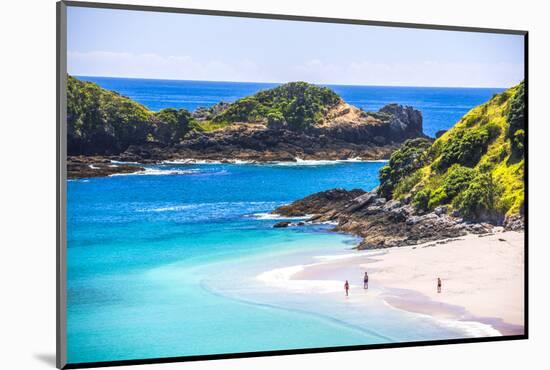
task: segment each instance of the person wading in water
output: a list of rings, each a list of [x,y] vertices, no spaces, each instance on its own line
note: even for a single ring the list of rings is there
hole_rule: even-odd
[[[438,276],[437,281],[437,293],[441,293],[442,286],[442,282],[440,278]]]
[[[365,272],[364,277],[364,289],[368,289],[368,281],[369,279],[368,274],[369,273]]]
[[[348,295],[349,287],[349,283],[347,279],[344,285],[345,290],[346,294],[347,297]]]

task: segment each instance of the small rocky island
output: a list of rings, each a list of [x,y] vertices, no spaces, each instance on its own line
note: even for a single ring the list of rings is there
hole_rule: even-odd
[[[355,158],[370,159],[385,159],[407,139],[424,138],[421,113],[413,108],[394,104],[387,105],[376,112],[366,112],[345,102],[332,90],[303,82],[292,82],[240,99],[233,103],[219,103],[209,108],[200,108],[192,112],[182,109],[165,109],[154,113],[137,102],[89,82],[85,82],[68,76],[68,178],[103,176],[113,173],[136,170],[134,166],[109,165],[109,161],[134,162],[144,164],[173,160],[252,161],[256,162],[293,161],[297,158],[331,160]]]

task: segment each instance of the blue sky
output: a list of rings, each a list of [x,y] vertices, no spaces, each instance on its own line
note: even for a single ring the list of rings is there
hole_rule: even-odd
[[[313,83],[330,84],[412,86],[483,87],[510,87],[523,79],[523,36],[350,25],[287,21],[103,9],[68,7],[68,72],[73,75],[221,81],[282,82],[301,80]]]

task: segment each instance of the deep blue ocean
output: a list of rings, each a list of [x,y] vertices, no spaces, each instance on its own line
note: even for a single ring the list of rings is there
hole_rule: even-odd
[[[305,291],[287,290],[258,278],[276,269],[311,263],[318,256],[349,254],[358,240],[350,236],[329,232],[330,225],[311,225],[279,229],[271,227],[280,220],[267,213],[276,207],[318,191],[336,188],[372,190],[378,183],[378,172],[384,162],[334,161],[301,161],[297,163],[249,164],[161,164],[148,166],[144,173],[69,181],[67,194],[68,268],[68,360],[72,363],[320,347],[325,347],[463,337],[471,335],[464,327],[444,325],[427,317],[390,309],[380,300],[371,300],[366,307],[343,299],[342,292],[322,294],[314,289]],[[396,101],[432,111],[434,129],[449,128],[459,115],[492,95],[496,90],[348,87],[333,87],[351,103],[371,109]],[[252,93],[262,86],[255,84],[201,83],[93,78],[101,85],[131,97],[151,108],[208,106],[222,100],[230,101]],[[359,285],[362,275],[341,277]]]
[[[358,86],[342,85],[327,85],[343,98],[348,103],[368,111],[376,111],[389,103],[396,103],[412,106],[422,112],[424,121],[424,132],[433,137],[438,130],[447,129],[456,123],[460,118],[472,108],[488,100],[493,95],[505,90],[501,88],[452,88],[406,87]],[[79,76],[78,79],[94,82],[107,89],[116,91],[125,96],[129,97],[155,111],[165,108],[184,108],[191,111],[199,107],[209,107],[221,101],[232,102],[238,99],[255,93],[262,89],[267,89],[279,85],[271,83],[258,83],[156,80],[101,77],[89,77]]]

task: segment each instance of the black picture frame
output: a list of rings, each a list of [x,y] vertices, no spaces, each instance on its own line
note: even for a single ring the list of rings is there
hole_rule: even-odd
[[[409,347],[522,340],[529,338],[529,257],[529,193],[528,188],[529,159],[529,126],[528,31],[520,30],[454,26],[351,19],[243,12],[137,5],[71,1],[60,1],[56,3],[57,23],[57,75],[56,82],[57,92],[56,111],[57,115],[56,196],[56,294],[56,366],[60,369],[70,369],[181,362],[303,354],[367,350],[372,349]],[[66,348],[66,306],[67,302],[66,291],[66,187],[67,177],[66,164],[67,104],[66,100],[67,84],[67,22],[66,11],[67,7],[95,8],[217,16],[279,20],[330,23],[420,29],[520,35],[524,37],[524,70],[525,92],[525,162],[524,181],[525,185],[524,216],[525,225],[524,234],[524,335],[436,340],[393,343],[299,349],[185,356],[79,363],[67,363]]]

